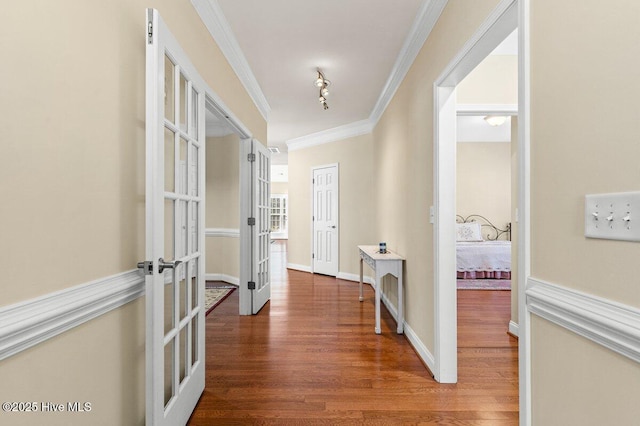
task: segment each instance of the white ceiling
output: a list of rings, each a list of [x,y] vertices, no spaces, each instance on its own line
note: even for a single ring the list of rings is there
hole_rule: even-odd
[[[254,99],[257,90],[258,106],[263,114],[268,114],[268,145],[279,147],[281,154],[272,154],[272,164],[288,164],[287,141],[294,139],[298,142],[318,133],[362,122],[367,125],[389,90],[388,84],[396,75],[407,45],[415,40],[417,28],[424,27],[426,12],[436,13],[438,2],[433,0],[325,0],[321,1],[301,0],[192,0],[206,24],[207,7],[219,16],[216,26],[223,31],[223,36],[232,47],[231,54],[238,56],[248,71],[240,70],[246,81],[255,81]],[[313,85],[318,66],[332,83],[327,101],[330,108],[325,111],[318,100],[318,89]],[[222,136],[232,132],[217,117],[207,114],[207,135]],[[517,47],[517,31],[491,54],[515,54]],[[438,0],[441,7],[447,2]]]
[[[271,108],[268,119],[268,145],[279,147],[286,162],[286,141],[363,120],[369,117],[381,93],[416,17],[425,0],[325,0],[321,1],[301,0],[217,0],[244,56]],[[318,90],[313,84],[317,66],[321,68],[327,79],[331,80],[330,93],[327,99],[329,110],[324,111],[318,100]]]

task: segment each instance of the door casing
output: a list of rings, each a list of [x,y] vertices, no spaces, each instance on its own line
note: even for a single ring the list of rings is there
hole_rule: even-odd
[[[496,7],[433,84],[434,96],[434,257],[434,309],[435,315],[434,376],[438,382],[452,383],[457,381],[457,307],[455,285],[455,196],[455,130],[456,121],[455,88],[515,27],[519,29],[518,52],[518,114],[519,190],[518,207],[519,211],[518,282],[520,286],[518,293],[519,351],[519,371],[520,425],[531,425],[531,365],[530,342],[530,314],[526,307],[526,280],[530,273],[530,75],[529,67],[530,61],[529,27],[530,0],[503,0]]]

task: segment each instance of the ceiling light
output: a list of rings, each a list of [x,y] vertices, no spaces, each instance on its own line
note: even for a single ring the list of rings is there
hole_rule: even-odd
[[[491,116],[485,116],[484,119],[489,125],[494,126],[499,126],[505,123],[505,122],[507,118],[506,116],[493,116],[489,115]]]
[[[326,110],[329,108],[326,102],[326,97],[328,96],[329,92],[327,88],[331,83],[328,79],[325,78],[321,70],[318,67],[317,72],[318,75],[317,78],[314,82],[314,84],[319,90],[319,101],[322,105],[324,110]]]

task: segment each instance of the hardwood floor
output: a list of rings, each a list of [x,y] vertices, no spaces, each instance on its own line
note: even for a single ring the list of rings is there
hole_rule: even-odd
[[[386,310],[382,308],[382,335],[374,335],[373,290],[366,285],[365,302],[359,303],[357,283],[306,273],[286,270],[286,245],[277,243],[272,245],[272,299],[257,316],[238,316],[238,291],[234,293],[210,313],[206,322],[206,388],[190,420],[190,425],[344,425],[518,425],[518,389],[517,340],[507,335],[510,291],[458,291],[459,316],[458,349],[459,383],[443,385],[435,382],[404,336],[395,334],[395,322]]]

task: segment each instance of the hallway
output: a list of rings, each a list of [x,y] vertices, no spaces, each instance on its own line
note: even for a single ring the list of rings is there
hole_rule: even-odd
[[[206,322],[206,388],[190,420],[190,425],[305,424],[350,424],[518,425],[518,382],[517,341],[507,335],[510,291],[458,291],[459,383],[444,385],[435,382],[405,337],[395,333],[395,322],[386,309],[382,308],[382,335],[373,333],[373,290],[365,285],[365,302],[358,302],[358,283],[286,269],[286,241],[277,241],[272,246],[272,299],[257,316],[238,316],[238,291],[234,293],[208,315]]]

